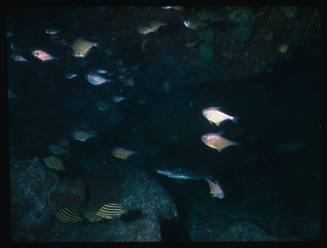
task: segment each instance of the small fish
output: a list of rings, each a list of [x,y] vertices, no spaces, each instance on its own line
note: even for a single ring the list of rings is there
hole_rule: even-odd
[[[83,214],[84,217],[90,222],[97,222],[105,220],[106,219],[100,216],[96,215],[96,211],[92,210],[90,211],[89,211]]]
[[[165,81],[164,83],[163,81],[163,87],[165,91],[166,93],[167,91],[167,93],[171,91],[171,84],[169,82]]]
[[[127,76],[125,75],[119,75],[118,78],[119,80],[123,80],[127,78]]]
[[[11,42],[10,41],[10,46],[11,50],[15,50],[15,47],[13,43]]]
[[[122,101],[126,100],[126,97],[122,96],[113,96],[111,99],[114,103],[118,103]]]
[[[152,32],[156,32],[158,30],[154,29],[153,29],[149,27],[143,26],[141,26],[137,28],[138,32],[141,34],[146,35]]]
[[[109,80],[109,79],[95,73],[89,72],[91,73],[86,74],[86,77],[87,81],[93,85],[99,85],[109,82],[111,82],[111,80]]]
[[[97,69],[96,72],[101,74],[105,74],[109,72],[108,71],[104,69]]]
[[[70,143],[68,139],[64,137],[60,137],[57,141],[57,143],[59,146],[67,148],[68,147]]]
[[[273,149],[274,152],[280,154],[294,153],[300,151],[304,149],[308,144],[304,142],[291,142],[289,143],[279,144],[275,147]]]
[[[55,35],[59,33],[60,31],[57,29],[53,28],[49,27],[51,28],[46,29],[45,33],[51,35]]]
[[[68,80],[69,78],[69,80],[74,78],[77,77],[77,74],[73,73],[66,73],[65,76]]]
[[[223,199],[225,196],[223,189],[222,189],[217,180],[216,180],[211,177],[206,177],[205,179],[208,183],[210,190],[210,192],[211,196],[216,198]]]
[[[40,161],[39,157],[35,156],[30,160],[29,161],[30,165],[32,165],[38,163]]]
[[[131,66],[131,70],[136,71],[139,69],[140,65],[139,64],[135,64]]]
[[[64,149],[61,147],[57,145],[52,144],[48,146],[48,149],[52,154],[57,155],[61,155],[68,154],[68,152]]]
[[[202,110],[203,117],[204,116],[211,124],[215,124],[217,126],[219,126],[223,121],[227,120],[231,120],[235,122],[237,121],[237,118],[226,114],[220,111],[218,107],[209,107]]]
[[[33,56],[37,58],[42,61],[48,61],[57,59],[57,58],[53,56],[42,50],[38,49],[37,49],[33,51],[32,52]]]
[[[115,147],[117,148],[114,148],[111,152],[112,155],[117,158],[121,159],[126,160],[132,155],[136,154],[137,152],[130,150],[120,147]]]
[[[279,52],[285,54],[287,53],[289,46],[288,44],[283,44],[279,46],[278,49]]]
[[[14,36],[13,33],[8,31],[7,33],[6,31],[6,38],[10,38]]]
[[[196,30],[199,28],[200,24],[199,22],[189,20],[185,20],[183,23],[186,27],[191,29]]]
[[[16,96],[12,91],[8,89],[8,99],[12,99],[16,98]]]
[[[135,82],[133,77],[131,77],[127,79],[123,79],[122,81],[124,86],[128,86],[133,87],[135,86]]]
[[[166,24],[162,22],[158,21],[151,21],[150,23],[150,27],[151,29],[156,30],[163,26],[167,25]]]
[[[64,166],[63,165],[63,161],[58,157],[52,156],[47,157],[42,159],[43,162],[48,168],[53,169],[59,171],[65,170]]]
[[[101,217],[105,219],[108,219],[119,218],[119,217],[127,212],[127,209],[122,206],[122,205],[114,203],[108,203],[104,205],[94,214]]]
[[[187,42],[185,45],[186,47],[191,48],[195,47],[199,42],[197,41],[189,41],[191,42]]]
[[[13,53],[11,56],[12,59],[17,62],[29,62],[26,58],[21,55],[20,55]]]
[[[105,111],[107,110],[112,106],[108,103],[104,102],[100,101],[101,102],[97,102],[96,105],[97,109],[101,111]]]
[[[118,72],[122,73],[128,70],[128,68],[126,67],[120,67],[118,70]]]
[[[160,8],[165,9],[167,9],[165,10],[172,9],[179,11],[183,11],[184,7],[180,6],[164,6]]]
[[[60,221],[65,222],[74,223],[81,222],[83,220],[83,216],[82,218],[81,214],[74,210],[69,208],[62,208],[57,211],[56,216]]]
[[[200,180],[204,178],[203,176],[192,172],[186,169],[178,168],[176,169],[156,169],[156,171],[158,174],[166,176],[170,178],[182,180]]]
[[[72,137],[76,140],[83,142],[84,142],[90,138],[94,137],[96,136],[95,132],[88,132],[80,130],[74,130],[72,133]]]
[[[208,133],[203,135],[202,135],[201,139],[204,144],[212,148],[217,150],[219,152],[230,146],[237,146],[239,143],[227,139],[221,136],[222,133]]]
[[[98,45],[98,43],[93,42],[89,41],[79,38],[73,44],[73,54],[75,57],[79,57],[83,58],[87,56],[91,49],[91,48],[99,46]]]

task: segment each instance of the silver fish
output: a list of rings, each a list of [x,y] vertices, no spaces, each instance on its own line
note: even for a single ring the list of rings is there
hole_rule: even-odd
[[[167,177],[176,179],[185,180],[200,180],[204,179],[204,176],[199,174],[194,173],[186,169],[178,168],[174,168],[172,169],[156,169],[156,172],[161,175],[167,176]]]
[[[16,96],[12,91],[8,89],[8,99],[12,99],[17,97]]]
[[[126,97],[120,96],[114,96],[111,98],[113,102],[118,103],[122,101],[126,100]]]
[[[48,148],[48,149],[52,154],[56,155],[60,155],[67,154],[69,153],[64,149],[61,147],[57,145],[51,144],[53,145],[49,145]]]
[[[54,35],[55,35],[59,33],[60,31],[58,29],[52,28],[48,28],[45,32],[47,33],[45,34]]]
[[[74,78],[77,77],[77,74],[73,73],[66,73],[65,76],[68,80],[69,78],[69,80]]]
[[[12,59],[17,62],[29,62],[26,58],[21,55],[20,55],[13,53],[11,56]]]
[[[102,74],[106,74],[108,71],[104,69],[97,69],[96,72]]]
[[[93,85],[99,85],[109,82],[110,82],[112,81],[102,76],[95,73],[88,73],[86,76],[87,81]]]

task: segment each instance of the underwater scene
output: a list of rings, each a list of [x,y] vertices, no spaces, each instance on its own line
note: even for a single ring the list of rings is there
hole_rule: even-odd
[[[8,94],[11,237],[13,241],[56,242],[74,241],[79,242],[248,241],[296,241],[317,240],[320,236],[320,28],[320,17],[318,8],[303,6],[200,6],[48,6],[12,7],[5,10],[6,18],[5,35]]]

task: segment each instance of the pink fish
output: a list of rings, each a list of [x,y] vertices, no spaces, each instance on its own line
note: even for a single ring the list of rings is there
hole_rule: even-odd
[[[32,52],[33,56],[37,58],[42,61],[47,61],[56,59],[55,57],[42,50],[37,49]]]
[[[204,144],[212,148],[217,150],[219,152],[230,146],[235,146],[239,145],[239,143],[227,139],[221,136],[222,134],[222,132],[218,133],[209,133],[202,135],[201,139]]]
[[[208,183],[210,190],[210,192],[211,196],[216,198],[223,199],[225,196],[223,189],[222,189],[217,180],[216,180],[211,177],[207,177],[205,178]]]

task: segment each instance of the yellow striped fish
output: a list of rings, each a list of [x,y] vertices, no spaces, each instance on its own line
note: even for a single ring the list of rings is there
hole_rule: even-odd
[[[62,208],[57,211],[56,216],[60,221],[65,222],[75,223],[79,222],[83,220],[82,216],[77,212],[69,208]]]
[[[61,171],[65,169],[64,165],[63,167],[63,162],[59,157],[53,156],[49,156],[47,157],[42,159],[43,162],[48,168],[53,169],[59,171]]]
[[[83,214],[84,217],[90,222],[96,222],[104,220],[104,218],[100,216],[96,215],[96,211],[92,210],[90,211],[89,211]]]
[[[96,215],[106,219],[112,219],[116,217],[118,218],[119,217],[125,213],[126,213],[127,209],[122,206],[119,204],[112,203],[108,203],[104,205],[95,213]]]

